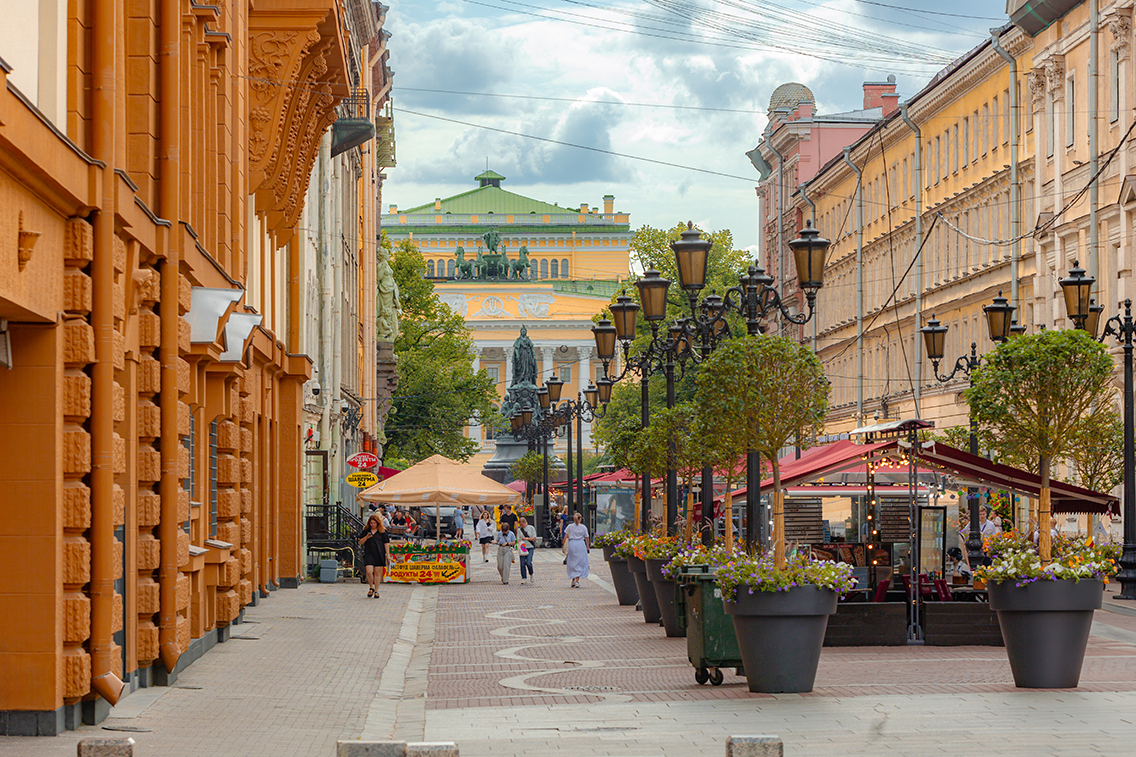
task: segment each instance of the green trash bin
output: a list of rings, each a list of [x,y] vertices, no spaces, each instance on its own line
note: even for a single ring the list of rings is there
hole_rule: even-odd
[[[688,658],[695,669],[695,681],[700,684],[710,683],[715,686],[723,684],[724,676],[719,668],[734,667],[738,676],[745,675],[732,619],[726,612],[711,566],[696,566],[683,567],[676,583],[676,612],[679,625],[686,628]]]

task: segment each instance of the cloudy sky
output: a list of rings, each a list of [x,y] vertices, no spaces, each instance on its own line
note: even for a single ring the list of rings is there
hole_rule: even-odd
[[[633,225],[669,226],[687,218],[709,229],[731,228],[738,246],[756,248],[756,173],[744,154],[760,141],[770,95],[779,84],[797,80],[813,89],[820,114],[861,108],[862,82],[896,75],[902,100],[916,93],[936,71],[989,36],[989,28],[1005,23],[1003,0],[833,0],[463,0],[384,0],[389,6],[398,166],[388,170],[383,203],[411,207],[475,187],[472,178],[488,166],[507,177],[506,189],[560,205],[600,204],[605,193],[616,196],[616,210],[630,212]]]

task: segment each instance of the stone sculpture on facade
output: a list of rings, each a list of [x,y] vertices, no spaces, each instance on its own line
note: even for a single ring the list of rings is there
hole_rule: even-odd
[[[376,307],[376,340],[380,342],[394,342],[399,332],[399,317],[401,310],[398,285],[394,278],[393,270],[390,264],[390,251],[379,244],[378,251],[378,263],[376,271],[377,284]]]

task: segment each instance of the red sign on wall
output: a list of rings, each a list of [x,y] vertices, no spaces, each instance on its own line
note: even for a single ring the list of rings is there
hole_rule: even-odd
[[[376,466],[379,462],[377,456],[368,452],[360,452],[349,457],[346,462],[350,465],[356,468],[370,468]]]

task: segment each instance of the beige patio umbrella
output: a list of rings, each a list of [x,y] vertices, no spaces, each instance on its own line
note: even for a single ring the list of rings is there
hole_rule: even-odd
[[[372,486],[362,492],[360,498],[366,501],[405,505],[413,507],[430,506],[457,506],[477,504],[489,506],[519,504],[522,495],[483,475],[476,467],[460,463],[436,454],[390,478]],[[440,511],[436,509],[436,535],[440,537]]]

